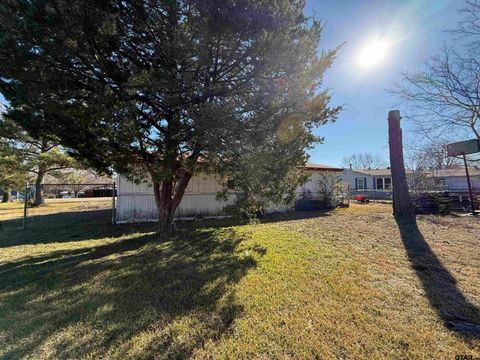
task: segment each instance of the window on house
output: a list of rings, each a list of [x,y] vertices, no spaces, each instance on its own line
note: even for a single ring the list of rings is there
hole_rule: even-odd
[[[445,179],[436,179],[435,182],[435,184],[441,186],[445,186],[446,182],[445,184]]]
[[[384,189],[387,190],[391,190],[392,188],[392,184],[391,179],[389,176],[388,178],[384,178]]]
[[[360,190],[364,190],[366,188],[365,179],[366,178],[357,178],[357,189]]]
[[[376,178],[376,189],[381,190],[390,190],[392,189],[392,185],[391,178],[389,177],[383,177],[381,178]]]

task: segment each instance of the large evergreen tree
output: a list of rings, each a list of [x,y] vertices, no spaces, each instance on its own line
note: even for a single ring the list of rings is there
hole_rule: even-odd
[[[199,168],[213,165],[228,172],[241,157],[249,154],[258,145],[271,151],[293,149],[297,156],[291,157],[290,169],[305,161],[305,148],[318,140],[311,132],[313,127],[335,118],[339,109],[328,107],[329,95],[319,90],[323,73],[331,63],[336,51],[318,54],[321,29],[319,22],[303,15],[305,0],[140,0],[132,1],[110,0],[103,1],[89,0],[5,0],[0,5],[0,89],[9,101],[10,115],[29,129],[46,128],[77,156],[88,160],[89,164],[102,171],[113,169],[137,179],[148,173],[151,179],[158,209],[161,230],[169,232],[173,217],[191,177]],[[285,155],[279,151],[277,157]]]

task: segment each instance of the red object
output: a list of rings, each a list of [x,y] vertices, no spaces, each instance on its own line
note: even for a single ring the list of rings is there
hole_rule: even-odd
[[[368,196],[364,195],[356,195],[354,196],[354,200],[355,200],[360,203],[369,203],[369,201]]]

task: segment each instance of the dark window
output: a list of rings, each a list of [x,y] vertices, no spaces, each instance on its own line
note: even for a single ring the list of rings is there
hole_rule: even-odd
[[[390,190],[392,189],[392,185],[391,178],[389,177],[383,177],[381,178],[376,178],[376,189],[381,190]]]
[[[384,178],[384,189],[387,190],[391,190],[392,188],[391,178],[389,176],[388,178]]]

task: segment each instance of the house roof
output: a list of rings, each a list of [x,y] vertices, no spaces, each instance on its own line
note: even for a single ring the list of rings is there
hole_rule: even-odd
[[[458,168],[447,169],[427,171],[426,173],[428,176],[439,177],[466,177],[465,170],[462,166]],[[352,171],[358,172],[366,175],[373,176],[391,176],[391,171],[388,167],[383,169],[371,169],[373,170],[365,169],[352,169]],[[480,169],[476,168],[469,168],[469,172],[470,176],[480,176]],[[406,174],[413,174],[413,170],[406,169]]]
[[[305,170],[322,171],[342,172],[344,170],[341,168],[335,167],[327,165],[315,163],[311,163],[309,162],[305,164],[304,167]]]
[[[382,169],[351,169],[354,171],[365,174],[371,176],[391,176],[391,169],[389,168],[386,168]],[[406,168],[406,174],[411,174],[414,172]]]
[[[444,169],[438,170],[433,170],[433,171],[429,173],[431,174],[435,177],[465,177],[466,175],[465,170],[462,166],[461,168]],[[469,172],[470,176],[480,176],[480,169],[476,168],[469,168]]]

